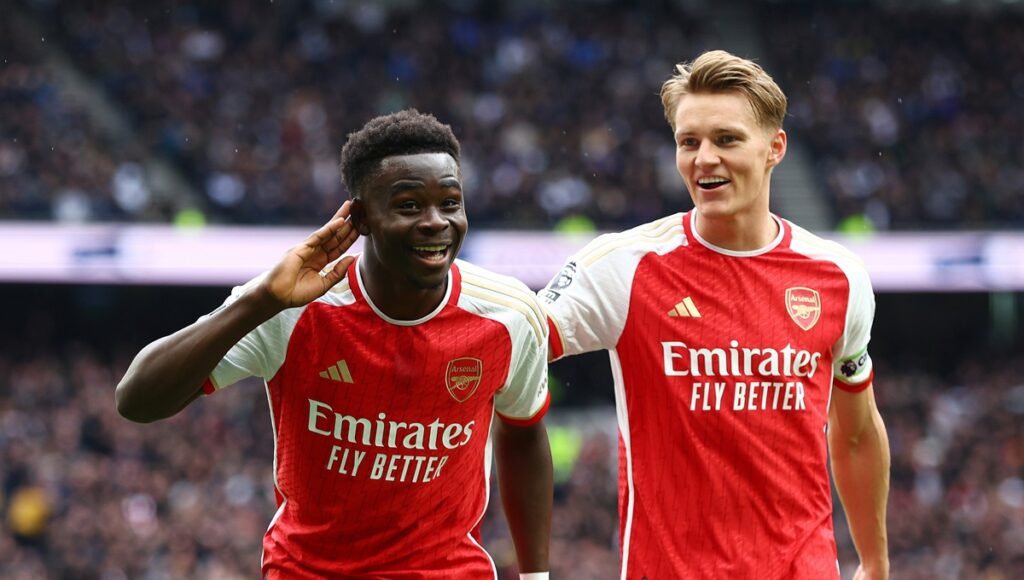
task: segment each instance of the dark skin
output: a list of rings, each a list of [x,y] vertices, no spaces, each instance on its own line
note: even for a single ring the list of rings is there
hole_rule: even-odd
[[[114,392],[119,414],[133,421],[146,423],[172,416],[199,397],[203,384],[226,353],[245,335],[286,308],[302,306],[322,296],[344,277],[354,258],[347,255],[323,276],[321,270],[344,254],[360,235],[366,236],[360,270],[368,297],[387,317],[416,321],[438,308],[447,293],[448,274],[468,229],[457,162],[447,153],[426,153],[385,158],[360,187],[356,200],[345,202],[330,221],[288,252],[258,285],[209,317],[148,345],[138,354]],[[494,427],[494,448],[502,499],[522,572],[548,571],[553,472],[546,430],[541,422],[525,427],[509,425],[498,419]]]
[[[468,229],[458,165],[450,155],[441,152],[385,158],[367,179],[352,207],[352,221],[359,233],[367,238],[359,267],[369,296],[377,307],[390,317],[405,320],[414,320],[429,314],[441,303],[447,290],[447,274],[460,249]],[[429,252],[424,249],[442,247],[442,252]]]

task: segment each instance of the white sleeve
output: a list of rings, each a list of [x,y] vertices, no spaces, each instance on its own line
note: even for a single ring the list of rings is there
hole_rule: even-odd
[[[845,390],[857,392],[864,389],[871,384],[873,373],[872,361],[867,351],[875,309],[874,295],[868,273],[861,263],[842,265],[850,284],[849,296],[844,331],[842,335],[833,347],[833,373],[836,385]]]
[[[543,321],[541,308],[530,294],[537,323],[532,324],[525,320],[511,327],[512,353],[509,370],[508,378],[503,386],[495,395],[495,409],[504,421],[513,424],[531,424],[541,419],[545,414],[550,402],[548,385],[547,345],[548,341],[547,328]]]
[[[305,307],[284,310],[251,331],[229,350],[211,373],[210,378],[213,388],[218,390],[250,376],[257,376],[267,380],[271,379],[283,364],[288,342],[291,332]],[[262,274],[245,284],[234,288],[229,296],[218,310],[234,302],[257,285],[266,274]],[[205,319],[214,313],[200,318]]]
[[[682,214],[675,214],[625,232],[599,236],[571,258],[564,267],[539,294],[551,325],[551,347],[554,358],[598,350],[615,348],[625,326],[634,276],[640,261],[650,253],[664,254],[678,247],[683,241]]]
[[[507,377],[494,396],[495,410],[504,421],[513,424],[528,425],[542,419],[550,402],[548,389],[547,360],[548,329],[542,308],[531,290],[514,278],[497,274],[459,260],[458,264],[462,279],[462,290],[459,300],[459,306],[484,317],[501,323],[508,333],[511,349]]]

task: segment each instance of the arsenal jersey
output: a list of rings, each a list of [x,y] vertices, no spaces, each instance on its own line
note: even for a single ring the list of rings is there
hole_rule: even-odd
[[[262,567],[264,578],[496,578],[495,565],[479,543],[478,527],[488,504],[490,463],[489,433],[495,412],[506,422],[525,425],[538,421],[547,410],[547,326],[535,296],[520,282],[459,261],[450,270],[445,298],[433,312],[416,321],[393,320],[379,310],[366,295],[357,264],[351,265],[347,278],[311,304],[281,312],[247,335],[226,354],[204,387],[208,394],[250,375],[265,378],[275,440],[274,479],[278,508],[264,537]],[[229,302],[258,282],[258,278],[233,292]]]
[[[832,386],[851,391],[864,390],[873,379],[867,348],[875,303],[866,270],[852,253],[780,218],[778,237],[763,249],[740,252],[719,248],[700,238],[694,227],[695,212],[670,216],[623,233],[600,236],[574,256],[541,294],[549,318],[552,351],[556,357],[601,349],[610,351],[620,435],[620,519],[622,578],[746,578],[809,579],[838,578],[827,460],[826,428]]]

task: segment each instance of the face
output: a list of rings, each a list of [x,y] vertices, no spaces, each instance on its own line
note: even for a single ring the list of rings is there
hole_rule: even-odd
[[[786,147],[786,133],[780,129],[768,129],[757,123],[752,106],[741,93],[720,93],[716,94],[689,94],[681,99],[675,112],[676,165],[679,172],[701,217],[713,218],[767,215],[771,169],[784,158]]]
[[[395,289],[418,290],[444,288],[448,272],[458,253],[468,229],[458,163],[447,153],[424,153],[385,158],[374,173],[367,177],[353,210],[353,218],[360,233],[368,238],[365,242],[364,257],[370,275],[385,277],[386,283]]]

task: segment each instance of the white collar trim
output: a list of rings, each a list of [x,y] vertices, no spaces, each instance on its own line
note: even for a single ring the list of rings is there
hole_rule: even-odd
[[[767,245],[758,249],[742,251],[726,249],[715,245],[707,241],[700,236],[697,227],[697,212],[695,210],[690,213],[690,223],[692,235],[700,244],[717,253],[733,257],[753,257],[765,254],[776,248],[781,242],[784,236],[784,226],[781,220],[773,214],[770,214],[772,218],[778,225],[779,230],[777,236]]]
[[[356,264],[356,276],[360,291],[365,301],[378,316],[385,321],[391,324],[401,326],[414,326],[427,322],[439,314],[445,307],[448,303],[452,292],[453,281],[451,269],[447,272],[447,288],[444,296],[441,302],[433,311],[418,319],[412,320],[401,320],[390,317],[380,310],[374,303],[367,291],[363,279],[360,264]]]

